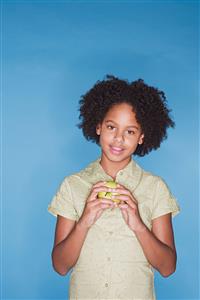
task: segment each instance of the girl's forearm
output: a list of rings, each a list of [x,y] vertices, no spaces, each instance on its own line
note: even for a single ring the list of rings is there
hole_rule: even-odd
[[[77,261],[80,254],[81,249],[85,240],[88,230],[88,228],[83,227],[78,221],[75,226],[74,228],[67,238],[65,239],[57,245],[55,246],[52,252],[52,258],[53,266],[56,272],[63,276],[66,275],[69,270],[74,266]]]
[[[170,275],[175,271],[176,267],[176,251],[156,238],[154,234],[144,225],[143,228],[136,232],[135,233],[138,240],[139,241],[145,255],[147,259],[152,266],[159,271],[162,276],[166,277]]]

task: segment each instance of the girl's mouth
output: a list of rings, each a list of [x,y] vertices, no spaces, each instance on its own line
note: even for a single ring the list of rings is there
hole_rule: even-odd
[[[110,150],[112,154],[118,155],[122,153],[124,150],[123,148],[118,147],[110,146]]]

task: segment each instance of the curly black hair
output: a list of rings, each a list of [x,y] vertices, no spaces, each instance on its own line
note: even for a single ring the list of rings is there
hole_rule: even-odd
[[[96,128],[98,124],[102,122],[109,109],[114,105],[121,103],[127,103],[131,105],[136,115],[136,120],[140,125],[144,136],[144,140],[142,144],[137,146],[134,155],[143,156],[149,153],[153,149],[159,148],[162,141],[167,138],[167,128],[176,126],[174,122],[170,117],[171,110],[167,107],[167,101],[164,92],[159,90],[156,88],[148,85],[141,79],[129,83],[128,80],[122,80],[112,75],[106,75],[105,79],[101,81],[97,81],[95,85],[84,95],[82,95],[79,102],[80,106],[80,114],[79,118],[81,121],[77,126],[81,128],[86,139],[99,144],[99,137],[96,133]]]

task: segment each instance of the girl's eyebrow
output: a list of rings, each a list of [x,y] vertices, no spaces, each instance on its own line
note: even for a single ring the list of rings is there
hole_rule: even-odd
[[[129,125],[131,126],[127,126],[127,128],[134,128],[138,130],[140,129],[135,125]],[[117,125],[117,123],[115,121],[111,120],[107,120],[104,122],[108,123],[111,122]]]

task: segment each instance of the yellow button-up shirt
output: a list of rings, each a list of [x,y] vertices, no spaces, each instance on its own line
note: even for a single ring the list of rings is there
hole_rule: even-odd
[[[98,220],[91,227],[88,232],[80,253],[78,260],[70,275],[70,280],[69,299],[76,299],[98,300],[108,299],[116,300],[119,299],[128,300],[155,299],[154,284],[154,274],[152,266],[148,263],[141,246],[134,233],[125,222],[119,208],[106,209]],[[130,190],[137,201],[141,218],[148,228],[151,230],[153,219],[171,212],[173,216],[179,212],[179,207],[176,200],[170,192],[166,184],[161,178],[143,170],[133,159],[123,170],[117,172],[116,181],[123,185]],[[56,216],[60,215],[69,219],[78,221],[82,214],[85,204],[87,198],[93,185],[99,181],[113,180],[103,169],[100,164],[98,159],[83,170],[78,173],[65,177],[51,203],[48,207],[48,211]]]

